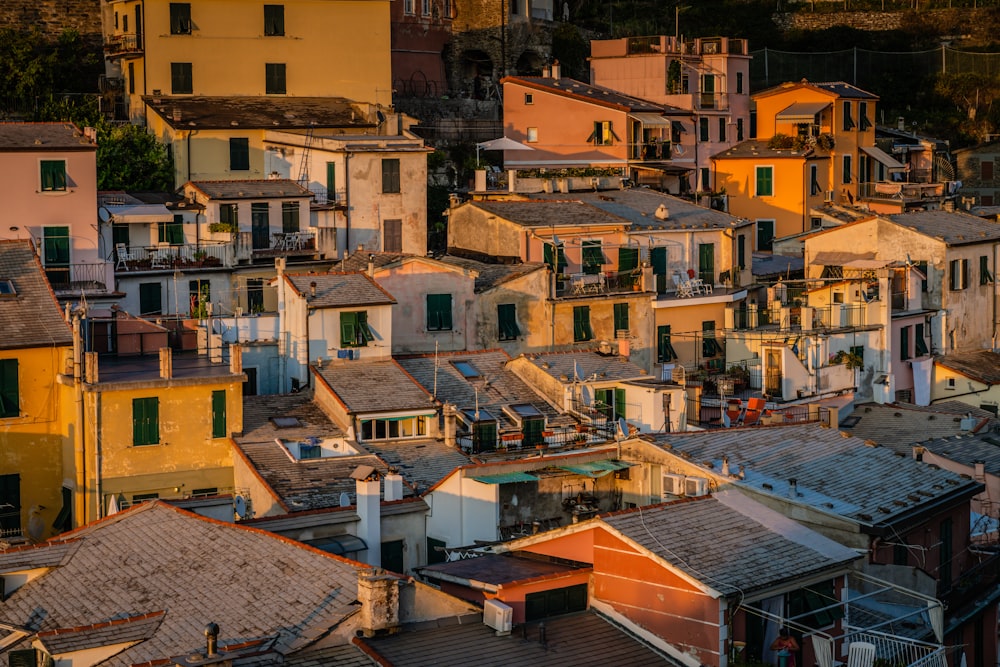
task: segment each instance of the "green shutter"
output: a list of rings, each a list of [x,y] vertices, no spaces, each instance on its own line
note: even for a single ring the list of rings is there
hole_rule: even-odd
[[[593,337],[590,324],[590,310],[589,306],[579,306],[574,308],[574,341],[578,342],[591,340]]]
[[[66,190],[66,172],[64,160],[43,160],[40,164],[41,187],[42,191],[61,191]]]
[[[556,254],[556,246],[547,242],[543,247],[543,261],[547,264],[557,273],[563,273],[567,265],[563,248],[560,245]]]
[[[0,417],[6,418],[19,416],[19,395],[18,372],[18,361],[14,359],[0,360]]]
[[[617,303],[613,305],[614,313],[614,327],[616,334],[620,331],[629,331],[629,303]]]
[[[230,171],[242,171],[249,170],[249,138],[244,138],[235,137],[230,139]]]
[[[773,172],[771,167],[758,167],[756,170],[756,196],[773,196]]]
[[[43,227],[43,239],[44,251],[43,256],[45,267],[60,266],[68,266],[70,263],[70,238],[68,226]]]
[[[160,283],[140,283],[139,288],[139,315],[162,314],[162,289]]]
[[[265,90],[266,94],[286,94],[286,65],[283,63],[265,63]]]
[[[621,388],[614,388],[614,401],[615,419],[620,418],[624,418],[626,415],[626,411],[625,390]]]
[[[9,663],[10,667],[38,667],[37,651],[33,648],[29,649],[24,649],[12,650],[9,655]]]
[[[367,311],[361,311],[356,313],[357,317],[357,322],[358,332],[365,345],[369,342],[373,341],[374,337],[367,321]]]
[[[427,294],[427,329],[433,331],[443,331],[452,329],[452,296],[449,294]]]
[[[596,274],[600,273],[605,262],[600,240],[583,241],[582,248],[583,272],[589,274]]]
[[[656,275],[667,275],[667,247],[653,247],[650,251],[650,260],[652,265],[653,273]]]
[[[545,422],[543,418],[522,419],[522,431],[523,435],[522,446],[527,447],[532,447],[536,445],[544,443],[544,430]]]
[[[341,341],[341,347],[352,347],[356,346],[358,338],[357,331],[357,313],[353,312],[340,312]]]
[[[520,335],[520,331],[516,321],[516,304],[498,304],[499,340],[516,340]]]
[[[637,268],[639,259],[639,249],[622,247],[623,248],[619,248],[618,265],[618,271],[622,272],[629,271]]]
[[[137,446],[159,444],[158,413],[158,398],[141,398],[133,399],[133,445]]]
[[[672,361],[678,358],[678,357],[671,343],[671,325],[664,325],[657,328],[658,351],[658,362],[665,363]]]
[[[227,436],[226,401],[226,390],[216,390],[212,392],[212,438],[222,438]]]
[[[336,164],[333,162],[326,162],[326,176],[327,198],[330,202],[336,199],[335,195],[336,191]]]
[[[714,268],[714,244],[699,244],[699,278],[706,284],[711,285],[715,285]]]

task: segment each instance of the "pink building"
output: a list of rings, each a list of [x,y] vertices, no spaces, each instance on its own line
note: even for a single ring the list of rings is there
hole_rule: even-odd
[[[443,54],[451,36],[451,26],[454,9],[452,0],[404,0],[390,4],[391,38],[391,62],[394,93],[408,97],[439,97],[448,91]]]

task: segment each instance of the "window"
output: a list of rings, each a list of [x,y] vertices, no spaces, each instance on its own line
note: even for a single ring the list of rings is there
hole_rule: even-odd
[[[657,361],[660,363],[667,363],[679,358],[671,343],[671,326],[667,325],[657,326]]]
[[[988,195],[984,194],[980,196],[980,205],[985,206],[994,206],[994,195]]]
[[[135,94],[135,71],[134,62],[130,61],[128,64],[127,76],[128,80],[128,94]]]
[[[627,334],[629,331],[629,303],[615,303],[613,306],[614,328],[616,337],[620,331]]]
[[[174,222],[164,223],[158,223],[158,242],[173,245],[182,245],[184,242],[183,215],[174,215]]]
[[[986,181],[992,181],[994,177],[994,165],[993,161],[983,161],[980,163],[981,173],[981,180]]]
[[[867,102],[859,102],[859,114],[860,130],[865,131],[872,127],[872,123],[868,117],[868,106]]]
[[[698,277],[707,285],[715,285],[714,262],[714,244],[709,243],[707,244],[699,244],[698,248],[699,254],[699,266]]]
[[[10,474],[0,475],[0,529],[6,535],[21,535],[21,507],[20,484],[20,474]]]
[[[618,272],[625,272],[631,271],[637,268],[639,264],[639,249],[632,247],[620,247],[618,253]]]
[[[300,206],[298,202],[282,202],[282,232],[286,234],[291,233],[296,233],[300,231]]]
[[[336,200],[336,162],[326,162],[326,179],[327,197],[328,201],[332,202]]]
[[[284,5],[264,5],[264,36],[283,36],[285,33],[284,16]]]
[[[431,13],[431,0],[421,0],[421,14],[424,16],[429,16]]]
[[[415,14],[414,6],[414,0],[404,0],[404,14],[411,15]]]
[[[223,223],[229,224],[234,226],[238,226],[238,204],[220,204],[219,209],[219,221]]]
[[[519,9],[518,5],[520,0],[510,0],[509,4],[510,6],[510,15],[516,15],[519,13]]]
[[[928,291],[928,262],[925,260],[914,262],[913,266],[919,270],[923,276],[921,287],[921,291],[925,293]]]
[[[856,357],[863,365],[864,359],[864,345],[859,345],[857,346],[851,346],[849,349],[850,354]]]
[[[447,545],[445,541],[427,537],[426,540],[427,561],[428,565],[446,562],[448,558],[447,554],[444,550]]]
[[[956,259],[950,261],[949,268],[950,268],[949,283],[950,290],[955,291],[966,289],[968,285],[968,259]]]
[[[361,441],[382,440],[393,438],[410,438],[427,436],[427,424],[428,416],[388,419],[365,419],[361,421]]]
[[[594,395],[595,407],[604,415],[607,420],[611,421],[626,417],[626,409],[625,390],[620,388],[608,388],[606,389],[594,389]]]
[[[843,130],[845,131],[852,130],[855,126],[851,111],[851,102],[847,101],[843,101]]]
[[[527,105],[532,105],[533,103],[533,94],[531,93],[525,93],[524,96],[524,104]]]
[[[593,335],[590,323],[590,310],[589,306],[578,306],[573,308],[574,324],[574,342],[588,341],[593,339]]]
[[[402,219],[389,219],[384,221],[384,228],[383,251],[387,252],[402,253]]]
[[[538,141],[538,127],[527,127],[527,143],[534,143]]]
[[[757,228],[757,250],[762,251],[771,251],[773,246],[775,220],[758,220],[756,224]]]
[[[818,629],[833,625],[838,619],[843,618],[843,611],[841,607],[837,606],[831,608],[831,600],[837,600],[834,580],[821,582],[790,592],[787,597],[788,615],[809,628]]]
[[[910,351],[910,334],[911,326],[905,326],[900,328],[900,352],[899,356],[900,360],[906,360],[911,358]]]
[[[382,160],[382,193],[400,193],[400,162],[398,158],[387,158]]]
[[[427,327],[428,331],[448,331],[452,330],[452,294],[428,294],[426,298],[427,308]]]
[[[40,165],[41,189],[44,192],[57,191],[64,191],[67,189],[66,166],[65,160],[41,160]]]
[[[18,361],[14,359],[0,360],[0,418],[19,417],[19,411]]]
[[[980,281],[980,285],[986,285],[994,282],[994,277],[989,267],[989,256],[984,255],[980,256],[979,267]]]
[[[584,610],[587,606],[587,583],[573,586],[534,593],[525,594],[525,621],[532,621],[550,617]]]
[[[264,304],[263,279],[259,278],[247,278],[247,312],[252,313],[259,313],[264,311]]]
[[[746,258],[746,241],[747,237],[744,235],[739,235],[737,238],[738,245],[737,260],[738,262],[736,270],[742,270],[747,267]]]
[[[744,141],[744,119],[740,118],[736,120],[737,134],[737,138],[736,136],[737,141]]]
[[[340,312],[341,339],[341,347],[363,347],[367,346],[369,342],[373,341],[374,337],[368,325],[366,311],[357,311],[353,312]]]
[[[810,219],[810,229],[822,229],[822,218],[813,216]]]
[[[558,252],[556,252],[556,246],[550,243],[545,243],[543,247],[543,261],[550,266],[555,273],[560,274],[564,273],[567,267],[567,263],[562,245],[558,245]]]
[[[767,166],[759,166],[755,168],[756,178],[756,186],[755,195],[758,197],[773,196],[773,190],[774,186],[773,177],[773,167]]]
[[[509,341],[516,340],[521,334],[516,319],[516,304],[497,304],[498,314],[499,333],[498,338],[502,341]]]
[[[158,411],[158,398],[153,396],[148,398],[137,398],[132,400],[133,422],[133,445],[138,446],[159,444]]]
[[[736,94],[744,94],[744,76],[743,72],[736,72]]]
[[[192,63],[171,63],[171,90],[172,94],[192,94],[193,88]]]
[[[700,186],[702,191],[709,192],[711,191],[710,176],[710,168],[700,168]]]
[[[713,319],[712,321],[704,321],[702,324],[702,348],[703,356],[707,358],[716,356],[724,352],[715,337],[715,332],[716,324]]]
[[[915,332],[915,353],[917,357],[925,356],[929,354],[929,350],[925,335],[925,326],[923,323],[919,323],[914,326]]]
[[[66,285],[70,283],[69,277],[70,267],[70,238],[68,226],[52,226],[43,228],[43,263],[47,277],[53,285]]]
[[[676,144],[681,144],[681,137],[682,133],[687,133],[683,125],[680,121],[671,121],[671,143]]]
[[[442,5],[442,16],[445,18],[452,18],[452,13],[451,0],[443,0]]]
[[[142,316],[158,314],[162,314],[162,285],[157,281],[156,283],[140,283],[139,288],[139,315]]]
[[[601,146],[606,145],[612,145],[615,137],[612,127],[612,121],[595,121],[593,132],[588,142],[593,141],[595,145]]]
[[[947,378],[946,383],[946,389],[953,390],[955,389],[956,385],[956,378]]]
[[[211,395],[212,417],[212,438],[222,438],[227,437],[226,404],[226,390],[214,390]]]
[[[174,35],[187,34],[191,34],[191,8],[190,3],[175,3],[171,2],[169,6],[170,22],[170,33]]]
[[[265,63],[265,90],[266,94],[286,94],[286,65],[283,63]]]
[[[583,273],[594,275],[601,273],[602,267],[605,262],[600,240],[586,240],[582,242],[582,255]]]
[[[249,158],[249,138],[230,138],[229,142],[230,146],[230,171],[245,171],[250,169]]]
[[[818,178],[818,165],[810,165],[809,169],[810,177],[810,194],[814,196],[822,193],[822,190]]]
[[[727,126],[727,119],[721,116],[718,120],[718,142],[725,142],[727,139],[726,124]]]
[[[189,294],[190,316],[193,318],[204,318],[208,316],[208,305],[211,301],[211,286],[208,280],[195,279],[189,281]]]
[[[709,132],[709,119],[705,117],[699,118],[699,141],[706,142],[710,141]]]
[[[852,155],[843,155],[843,166],[842,181],[844,184],[848,184],[852,182]]]

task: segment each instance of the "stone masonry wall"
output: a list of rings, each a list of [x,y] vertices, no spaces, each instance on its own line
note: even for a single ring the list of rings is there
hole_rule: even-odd
[[[1,0],[0,5],[0,27],[12,27],[17,28],[29,25],[35,26],[54,38],[67,29],[74,29],[88,42],[100,45],[102,40],[101,33],[101,0]]]

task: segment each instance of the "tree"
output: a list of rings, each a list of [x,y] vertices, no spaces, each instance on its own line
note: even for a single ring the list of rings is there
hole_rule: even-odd
[[[956,74],[942,74],[937,77],[934,87],[934,92],[955,106],[962,114],[964,118],[958,123],[961,132],[976,141],[982,141],[995,132],[996,125],[995,120],[996,114],[993,109],[994,102],[1000,99],[1000,82],[995,78],[977,73],[968,72]]]
[[[141,190],[168,191],[173,189],[173,165],[165,146],[161,144],[144,127],[129,124],[114,126],[102,121],[98,127],[97,167],[98,171],[98,190]]]

